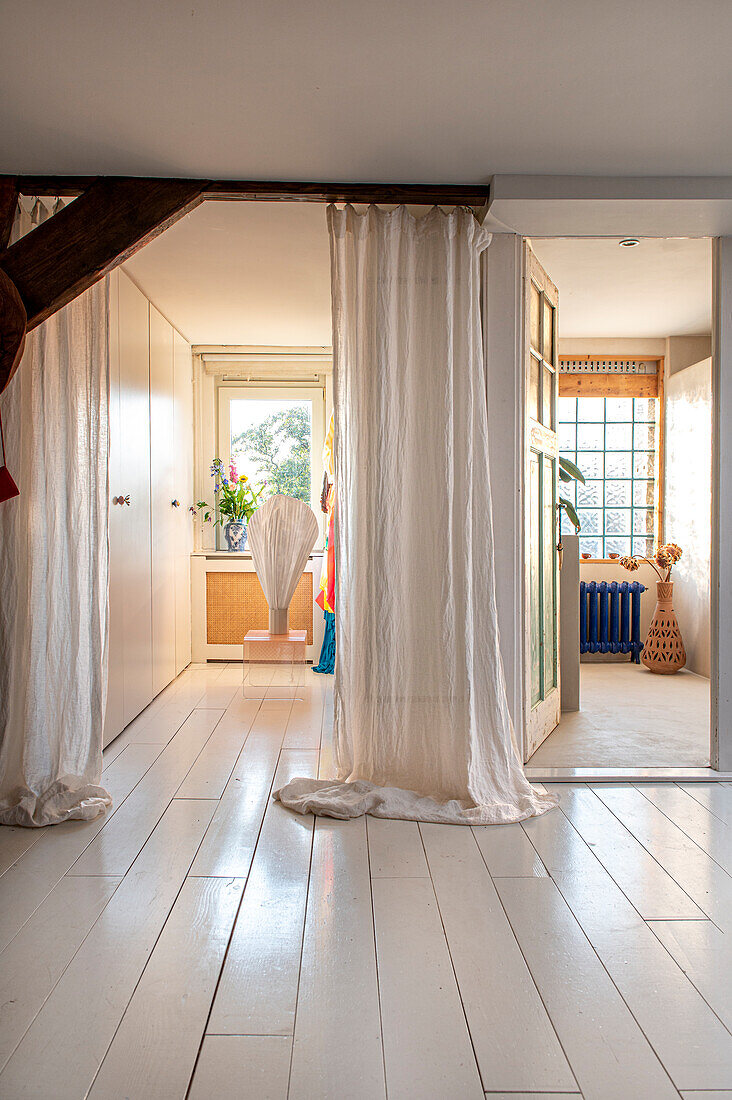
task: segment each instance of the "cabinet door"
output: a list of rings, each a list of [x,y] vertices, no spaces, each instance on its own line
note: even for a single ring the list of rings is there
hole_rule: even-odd
[[[110,278],[110,386],[109,409],[109,580],[108,684],[103,741],[105,746],[120,733],[124,725],[124,601],[121,565],[123,554],[123,507],[111,504],[120,491],[120,464],[121,460],[119,426],[120,383],[119,366],[119,271],[114,271]]]
[[[118,432],[120,461],[119,484],[111,493],[129,499],[129,504],[116,505],[120,527],[119,575],[123,602],[124,684],[124,725],[128,724],[152,699],[151,506],[150,461],[149,312],[149,304],[143,295],[125,274],[121,272],[119,286],[119,425]]]
[[[174,332],[174,492],[180,507],[175,509],[175,533],[174,542],[175,564],[176,632],[175,655],[176,674],[180,673],[191,661],[191,588],[190,557],[193,547],[193,520],[189,510],[193,503],[193,409],[191,348],[179,333]]]
[[[175,560],[176,513],[181,510],[176,506],[175,479],[173,328],[152,305],[150,311],[150,396],[151,402],[150,441],[152,501],[151,513],[152,535],[152,631],[153,653],[153,697],[175,678],[176,611]]]

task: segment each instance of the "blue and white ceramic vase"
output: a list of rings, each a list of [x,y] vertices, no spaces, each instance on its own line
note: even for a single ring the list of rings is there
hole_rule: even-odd
[[[241,552],[245,550],[247,528],[245,519],[232,519],[224,525],[224,533],[229,551],[237,552]]]

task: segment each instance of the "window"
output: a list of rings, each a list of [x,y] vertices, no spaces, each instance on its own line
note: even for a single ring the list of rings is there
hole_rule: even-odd
[[[236,386],[228,385],[219,387],[219,455],[226,465],[235,461],[239,473],[245,473],[256,486],[266,484],[261,500],[277,492],[294,496],[312,507],[318,517],[322,477],[322,453],[324,437],[324,390],[322,385],[244,383]]]
[[[559,419],[559,452],[576,463],[586,478],[586,486],[561,483],[561,493],[575,503],[580,521],[580,552],[595,558],[607,558],[611,554],[632,554],[650,555],[658,533],[657,489],[660,421],[659,398],[650,396],[584,396],[566,395],[575,387],[562,385],[565,376],[560,376]],[[562,512],[562,534],[574,534],[574,528]]]

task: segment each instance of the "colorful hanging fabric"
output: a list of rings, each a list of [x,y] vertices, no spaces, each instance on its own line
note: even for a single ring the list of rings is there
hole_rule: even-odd
[[[335,666],[335,616],[332,612],[324,611],[325,627],[325,632],[318,665],[312,667],[315,673],[328,674],[333,674]]]

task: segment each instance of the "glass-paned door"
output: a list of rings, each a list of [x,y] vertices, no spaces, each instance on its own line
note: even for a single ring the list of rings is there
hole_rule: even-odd
[[[526,605],[528,621],[526,635],[526,702],[527,714],[524,756],[525,762],[557,725],[560,717],[559,614],[558,542],[559,534],[557,500],[558,470],[557,387],[558,291],[527,246],[525,254],[525,315],[524,360],[526,375]]]

